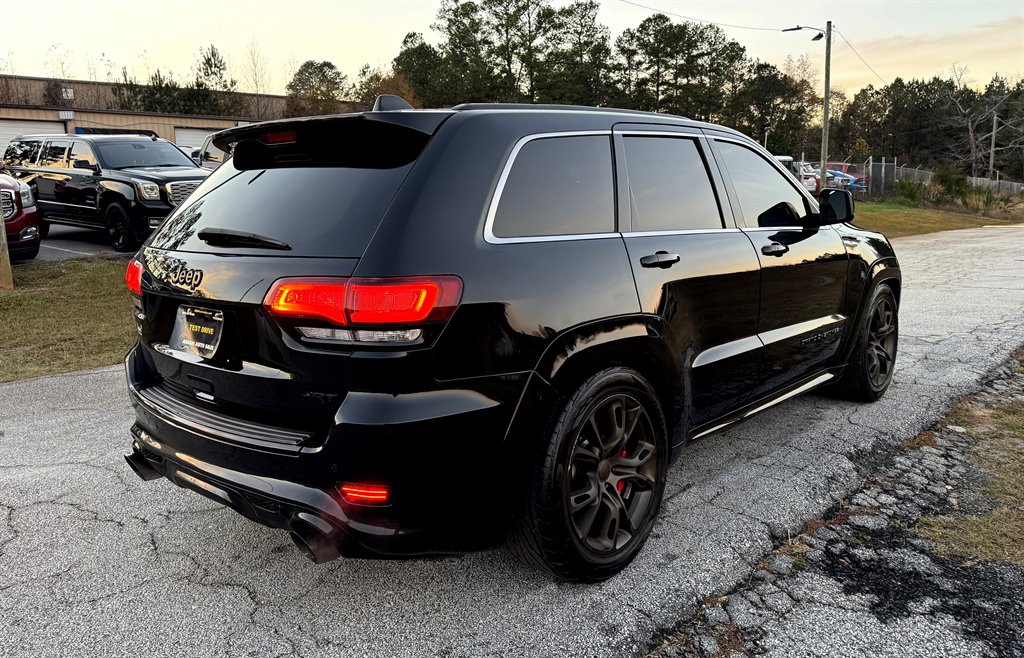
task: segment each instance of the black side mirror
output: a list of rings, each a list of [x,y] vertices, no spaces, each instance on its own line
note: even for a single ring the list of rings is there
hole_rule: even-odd
[[[819,193],[819,203],[822,225],[852,222],[855,216],[855,206],[852,194],[848,190],[827,188]]]
[[[78,159],[73,161],[72,167],[75,169],[86,169],[98,174],[99,166],[92,163],[87,160]]]

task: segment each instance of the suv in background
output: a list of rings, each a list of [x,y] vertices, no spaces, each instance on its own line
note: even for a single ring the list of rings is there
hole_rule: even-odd
[[[9,176],[0,173],[0,216],[6,236],[8,251],[12,259],[31,259],[37,256],[40,248],[39,221],[34,199],[30,187]],[[0,170],[4,167],[0,162]]]
[[[251,124],[217,133],[215,144],[232,155],[160,226],[126,270],[138,340],[125,360],[130,399],[135,410],[128,464],[143,480],[164,477],[267,525],[287,529],[299,550],[318,563],[340,556],[413,556],[491,548],[507,538],[521,559],[566,580],[597,581],[614,575],[638,554],[656,519],[672,461],[687,444],[825,383],[852,400],[874,401],[886,392],[896,356],[900,268],[885,236],[854,227],[850,193],[827,189],[815,200],[765,149],[734,130],[663,114],[569,106],[468,104],[445,110],[418,110],[378,100],[372,112]]]
[[[158,138],[130,135],[28,135],[15,138],[8,146],[3,159],[10,174],[31,187],[41,216],[40,234],[45,238],[50,222],[104,230],[111,245],[118,251],[133,251],[163,219],[199,185],[209,172],[200,168],[179,149],[169,142]]]

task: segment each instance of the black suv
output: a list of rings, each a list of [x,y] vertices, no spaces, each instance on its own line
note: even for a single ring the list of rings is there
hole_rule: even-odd
[[[882,235],[853,227],[853,199],[844,191],[827,189],[817,201],[764,149],[734,130],[660,114],[577,107],[470,104],[448,110],[380,111],[264,123],[221,131],[214,142],[231,157],[155,232],[127,269],[140,339],[125,360],[131,399],[137,414],[129,463],[143,479],[165,477],[264,524],[289,530],[296,545],[317,563],[339,556],[408,556],[491,548],[507,538],[526,561],[569,580],[599,581],[621,570],[641,548],[657,516],[669,466],[685,444],[823,384],[859,401],[883,395],[893,375],[901,276],[891,245]]]
[[[197,187],[208,174],[171,143],[158,138],[129,135],[29,135],[16,138],[8,146],[3,159],[9,173],[32,187],[41,214],[40,233],[45,238],[50,222],[104,230],[112,246],[119,251],[133,251],[160,222]]]

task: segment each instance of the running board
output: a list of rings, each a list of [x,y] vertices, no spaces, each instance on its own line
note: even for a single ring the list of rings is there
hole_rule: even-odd
[[[719,431],[768,409],[791,398],[806,392],[836,377],[833,373],[823,373],[810,380],[746,411],[729,420],[718,424],[691,437],[691,441]]]

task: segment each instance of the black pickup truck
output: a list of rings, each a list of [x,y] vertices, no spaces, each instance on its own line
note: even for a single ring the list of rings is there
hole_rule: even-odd
[[[8,146],[3,159],[8,173],[31,187],[41,215],[40,233],[45,238],[50,222],[104,230],[112,246],[119,251],[134,251],[154,228],[203,181],[209,172],[200,168],[173,144],[159,138],[131,135],[26,135],[14,139]]]

